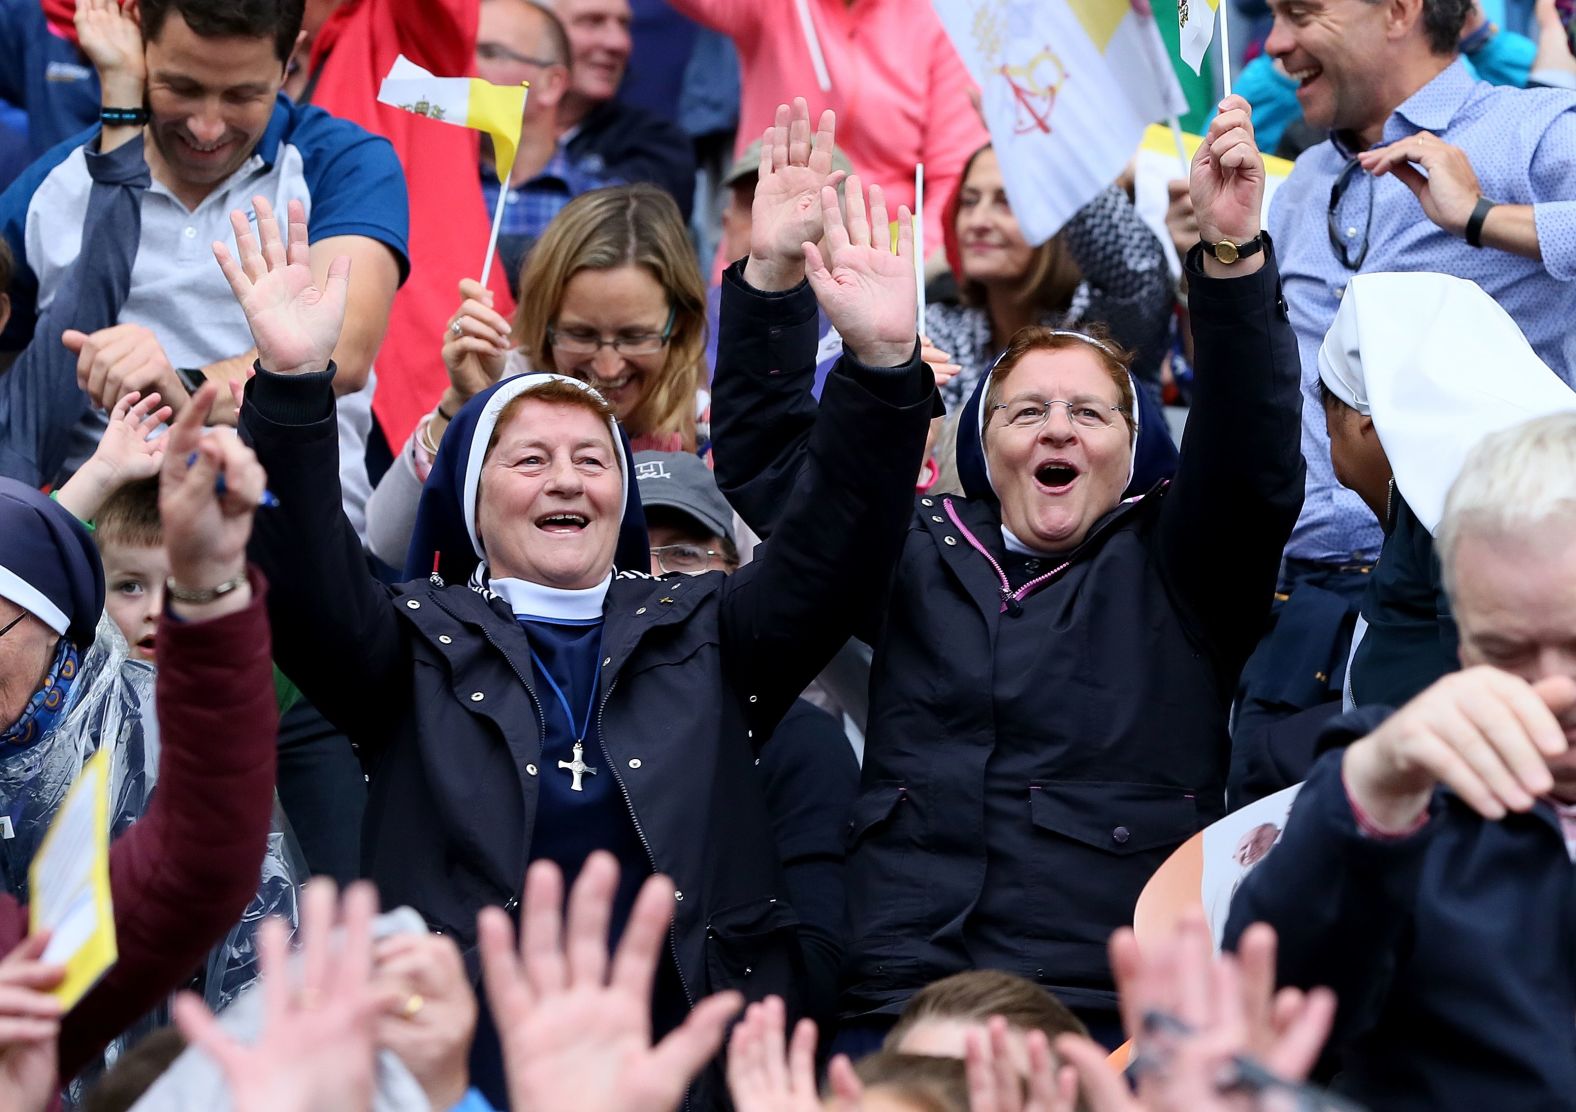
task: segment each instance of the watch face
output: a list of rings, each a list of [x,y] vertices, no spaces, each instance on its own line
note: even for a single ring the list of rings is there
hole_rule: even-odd
[[[1222,241],[1216,245],[1215,254],[1218,261],[1225,264],[1234,263],[1239,257],[1238,247],[1230,241]]]

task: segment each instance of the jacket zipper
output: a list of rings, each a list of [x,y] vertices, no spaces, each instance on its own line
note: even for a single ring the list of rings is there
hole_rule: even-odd
[[[545,741],[545,717],[540,703],[530,685],[515,664],[511,656],[498,642],[486,627],[482,625],[482,631],[486,639],[506,661],[527,692],[538,720],[540,735]],[[504,904],[504,910],[511,912],[518,910],[521,902],[521,891],[517,890]],[[545,776],[545,766],[543,770]]]
[[[996,573],[1000,582],[1001,612],[1017,616],[1022,610],[1022,603],[1029,595],[1068,568],[1072,561],[1065,561],[1051,570],[1031,580],[1015,591],[1011,588],[1009,579],[1001,565],[990,552],[961,521],[950,498],[944,498],[943,503],[948,516],[954,526],[971,546],[987,560]]]
[[[658,869],[654,854],[639,819],[624,781],[618,771],[616,762],[612,760],[604,740],[604,716],[605,708],[617,683],[616,675],[609,684],[598,710],[598,743],[607,766],[620,790],[639,839],[647,855],[653,875],[657,874]],[[671,955],[674,961],[675,969],[689,1009],[693,1011],[695,1000],[686,979],[679,957],[676,935],[676,911],[670,921],[668,935]],[[688,1105],[688,1097],[686,1089],[686,1108]]]

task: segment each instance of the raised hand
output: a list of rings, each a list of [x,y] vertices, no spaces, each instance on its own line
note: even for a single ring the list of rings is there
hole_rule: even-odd
[[[1014,1062],[1008,1042],[1008,1024],[1001,1016],[994,1016],[988,1021],[986,1033],[970,1032],[965,1035],[965,1062],[970,1098],[970,1112],[1074,1112],[1078,1099],[1078,1071],[1071,1067],[1058,1068],[1052,1057],[1048,1038],[1041,1030],[1029,1031],[1025,1037],[1029,1071],[1026,1086]]]
[[[49,938],[42,933],[26,938],[0,960],[0,1112],[43,1112],[58,1090],[56,1060],[61,1011],[58,1002],[50,992],[63,978],[64,968],[58,965],[46,965],[40,960]]]
[[[649,1020],[653,984],[672,914],[675,889],[666,877],[649,878],[639,893],[610,969],[607,939],[619,868],[612,855],[598,850],[589,857],[574,885],[566,915],[562,911],[563,877],[553,863],[539,860],[527,871],[518,953],[510,920],[501,909],[485,908],[477,920],[485,989],[502,1042],[511,1106],[536,1112],[672,1112],[691,1080],[721,1047],[725,1025],[743,1003],[737,992],[720,993],[699,1002],[679,1028],[653,1047]]]
[[[143,105],[146,75],[143,39],[134,9],[118,0],[76,0],[74,22],[80,48],[93,64],[99,76],[106,107],[137,108]]]
[[[336,887],[322,878],[308,882],[302,900],[300,970],[294,978],[289,965],[287,928],[281,920],[271,919],[258,931],[264,1028],[255,1042],[245,1046],[222,1028],[202,1000],[187,993],[177,999],[173,1017],[188,1042],[213,1058],[225,1076],[235,1112],[356,1112],[372,1107],[376,997],[371,988],[371,922],[377,910],[376,890],[364,881],[347,889],[336,933]]]
[[[469,398],[493,385],[502,377],[511,345],[511,327],[509,322],[493,309],[493,292],[476,280],[467,278],[459,282],[460,306],[445,329],[442,356],[452,388],[451,412],[456,412]]]
[[[890,250],[889,220],[881,187],[870,187],[868,215],[858,175],[849,177],[845,191],[848,215],[845,225],[834,188],[822,187],[821,198],[827,248],[826,255],[812,242],[803,243],[808,279],[822,308],[852,354],[867,366],[890,367],[906,364],[915,350],[917,302],[912,215],[906,206],[899,207],[897,252]]]
[[[845,175],[831,167],[835,141],[835,112],[825,110],[812,137],[808,106],[804,98],[796,98],[792,106],[778,105],[774,124],[765,131],[751,217],[750,256],[744,279],[757,289],[776,290],[791,288],[803,278],[805,264],[804,243],[819,241],[823,233],[821,189],[840,185]]]
[[[791,1043],[785,1044],[786,1009],[780,997],[772,996],[749,1006],[730,1036],[727,1065],[727,1083],[737,1112],[821,1112],[815,1074],[816,1027],[813,1021],[803,1018],[795,1028]]]
[[[316,286],[310,264],[304,205],[294,199],[288,203],[288,248],[281,241],[274,213],[266,198],[254,197],[255,233],[242,210],[231,211],[231,219],[239,259],[234,258],[222,243],[214,242],[213,252],[246,316],[264,369],[282,374],[297,374],[325,370],[337,343],[344,320],[351,259],[342,255],[331,262],[324,287]]]
[[[1190,178],[1193,208],[1201,237],[1211,244],[1225,240],[1240,244],[1259,234],[1266,178],[1263,159],[1254,137],[1250,105],[1238,95],[1225,97],[1191,163]],[[1236,269],[1245,273],[1249,269],[1239,264]]]
[[[1213,955],[1208,929],[1199,915],[1184,918],[1172,936],[1151,952],[1140,953],[1131,930],[1118,931],[1111,940],[1111,960],[1126,1025],[1135,1038],[1141,1105],[1148,1112],[1249,1112],[1257,1106],[1255,1093],[1266,1088],[1295,1089],[1315,1063],[1335,1017],[1335,997],[1327,990],[1273,992],[1274,938],[1268,926],[1258,927],[1246,963],[1235,954]]]
[[[202,418],[218,395],[218,383],[206,383],[168,431],[159,492],[160,513],[172,578],[178,587],[193,591],[210,590],[245,573],[246,545],[252,529],[253,515],[265,492],[265,474],[254,453],[229,428],[202,430]],[[230,596],[241,606],[251,596],[244,585]]]
[[[171,417],[171,407],[161,404],[161,396],[155,392],[144,398],[134,391],[119,399],[112,411],[109,422],[94,453],[59,490],[56,499],[81,521],[91,521],[98,513],[105,499],[119,486],[159,474],[168,434],[153,435],[160,425]]]

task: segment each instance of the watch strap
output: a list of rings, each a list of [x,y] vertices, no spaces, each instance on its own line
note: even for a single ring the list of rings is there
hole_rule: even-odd
[[[1229,265],[1241,258],[1252,256],[1264,249],[1265,235],[1261,230],[1254,237],[1240,244],[1230,240],[1212,242],[1201,238],[1201,242],[1206,253],[1217,259],[1221,263]]]
[[[1496,203],[1485,197],[1480,196],[1465,226],[1464,237],[1467,244],[1475,248],[1482,248],[1481,235],[1486,217],[1492,209],[1496,207]]]
[[[150,115],[147,109],[140,107],[135,108],[103,107],[100,113],[100,123],[106,126],[145,126],[149,121]]]

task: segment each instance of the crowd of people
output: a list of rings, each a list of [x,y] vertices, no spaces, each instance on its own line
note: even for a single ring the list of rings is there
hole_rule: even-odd
[[[0,0],[0,599],[0,1108],[646,1112],[1243,1112],[1250,1109],[1576,1109],[1576,917],[1576,346],[1562,324],[1576,297],[1576,51],[1552,0],[1517,35],[1472,0],[1272,0],[1238,92],[1219,101],[1160,227],[1140,210],[1130,169],[1037,245],[1016,221],[1003,167],[1034,149],[987,133],[973,82],[928,3],[883,0]],[[44,841],[93,756],[105,758],[114,962],[80,999],[61,998],[72,940],[39,926]],[[400,54],[437,73],[530,86],[511,165],[485,136],[378,105],[377,84]],[[1154,911],[1157,887],[1208,854],[1218,822],[1231,883]],[[1263,148],[1301,150],[1269,204]]]

